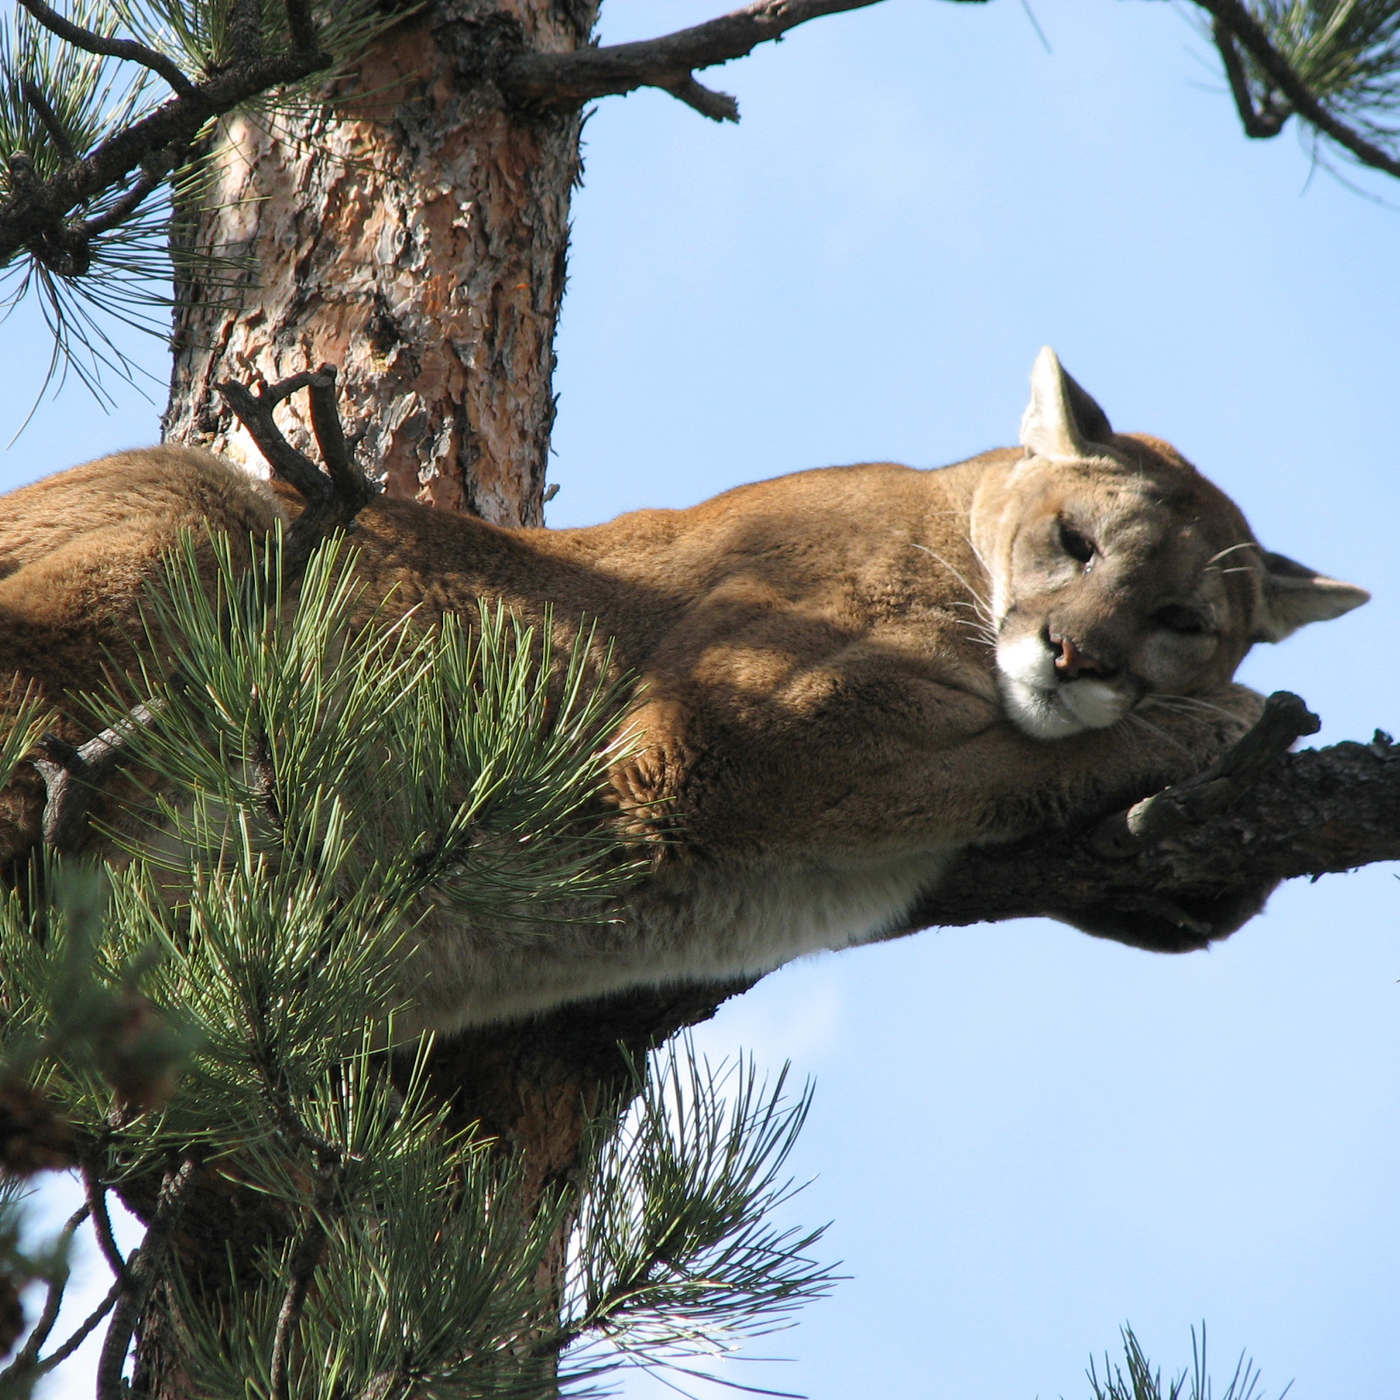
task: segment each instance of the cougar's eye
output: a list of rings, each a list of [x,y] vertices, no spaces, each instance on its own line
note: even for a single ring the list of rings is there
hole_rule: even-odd
[[[1153,620],[1164,629],[1180,634],[1197,634],[1206,631],[1206,623],[1204,618],[1192,608],[1181,605],[1169,605],[1158,610],[1153,616]]]
[[[1058,527],[1060,546],[1071,558],[1082,564],[1088,564],[1096,553],[1096,546],[1093,541],[1067,522],[1060,520]]]

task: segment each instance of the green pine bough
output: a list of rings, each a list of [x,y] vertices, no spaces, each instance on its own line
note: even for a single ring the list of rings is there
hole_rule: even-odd
[[[360,613],[350,550],[338,535],[315,551],[290,598],[276,536],[241,573],[226,542],[216,542],[214,580],[201,582],[193,540],[173,556],[147,611],[148,655],[179,656],[178,667],[133,678],[134,692],[87,698],[127,731],[127,800],[112,827],[124,854],[99,868],[49,849],[0,901],[4,1079],[1,1150],[10,1173],[77,1164],[88,1187],[88,1215],[114,1273],[96,1329],[105,1329],[98,1394],[119,1397],[134,1337],[159,1316],[197,1395],[277,1397],[552,1396],[626,1365],[684,1369],[777,1326],[832,1285],[833,1271],[810,1256],[822,1232],[781,1229],[769,1217],[793,1190],[782,1171],[810,1101],[744,1063],[710,1068],[684,1042],[634,1068],[634,1102],[601,1106],[576,1182],[528,1190],[520,1166],[475,1133],[452,1127],[423,1075],[431,1040],[395,1033],[394,963],[401,939],[429,900],[467,903],[477,917],[527,919],[534,902],[612,898],[635,873],[588,817],[620,717],[620,691],[588,666],[588,639],[561,656],[543,636],[486,607],[479,635]],[[256,1249],[229,1243],[227,1287],[189,1277],[187,1247],[210,1195],[237,1196],[263,1233]],[[46,1336],[0,1371],[0,1395],[22,1395],[71,1351],[72,1337]],[[46,719],[29,703],[0,743],[0,781],[25,760]],[[139,1208],[147,1229],[139,1251],[124,1258],[111,1233],[107,1201],[114,1189]],[[56,1254],[24,1266],[61,1300],[67,1276]],[[135,690],[155,723],[129,725]],[[58,1144],[45,1159],[35,1148],[46,1125]]]

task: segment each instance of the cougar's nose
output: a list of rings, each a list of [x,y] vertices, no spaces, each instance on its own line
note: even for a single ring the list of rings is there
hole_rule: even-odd
[[[1109,675],[1112,668],[1106,666],[1085,653],[1068,637],[1050,630],[1048,639],[1055,654],[1054,665],[1059,676],[1066,680],[1073,680],[1085,675],[1101,677]]]

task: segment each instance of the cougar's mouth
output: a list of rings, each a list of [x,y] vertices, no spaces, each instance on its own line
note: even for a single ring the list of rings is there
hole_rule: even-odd
[[[1063,738],[1092,729],[1106,728],[1118,722],[1132,706],[1132,698],[1107,681],[1091,677],[1065,681],[1056,676],[1053,657],[1038,637],[1029,634],[1015,641],[999,641],[996,652],[998,686],[1008,716],[1022,731],[1037,739]]]

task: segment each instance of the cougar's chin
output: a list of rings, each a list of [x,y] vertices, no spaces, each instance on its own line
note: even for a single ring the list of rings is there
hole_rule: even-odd
[[[998,684],[1007,716],[1025,733],[1039,740],[1065,738],[1088,730],[1107,728],[1118,722],[1131,707],[1131,699],[1106,682],[1088,677],[1064,683],[1057,678],[1052,657],[1037,637],[1029,636],[1013,642],[1003,643],[997,647]]]

